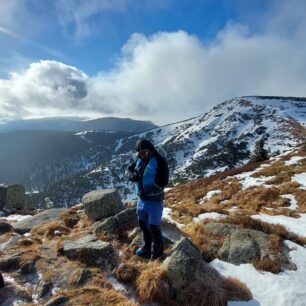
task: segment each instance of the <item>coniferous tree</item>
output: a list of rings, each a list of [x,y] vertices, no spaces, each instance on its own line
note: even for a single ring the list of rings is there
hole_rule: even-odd
[[[251,163],[260,162],[267,160],[269,158],[268,153],[268,151],[264,148],[265,142],[264,137],[261,137],[255,144],[255,148],[253,153],[250,159],[250,161]]]

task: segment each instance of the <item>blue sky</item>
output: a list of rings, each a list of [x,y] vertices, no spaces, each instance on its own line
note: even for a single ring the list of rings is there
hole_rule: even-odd
[[[41,117],[57,115],[118,116],[147,119],[164,123],[187,118],[205,112],[218,102],[236,96],[257,94],[306,96],[305,85],[306,78],[304,57],[306,41],[303,34],[306,29],[303,13],[306,8],[305,1],[301,0],[202,0],[56,0],[50,1],[28,0],[2,0],[0,17],[0,119]],[[156,113],[161,109],[161,115]]]

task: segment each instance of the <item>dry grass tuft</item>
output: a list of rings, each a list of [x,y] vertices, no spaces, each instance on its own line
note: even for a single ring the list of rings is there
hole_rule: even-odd
[[[62,219],[67,227],[70,228],[72,228],[79,222],[80,218],[79,213],[78,215],[77,210],[76,208],[72,208],[67,210],[62,214],[61,213],[60,219]]]
[[[170,299],[170,292],[166,274],[165,270],[161,267],[159,263],[155,261],[148,263],[144,270],[141,273],[136,282],[137,292],[142,301],[155,301],[160,302],[166,304]]]
[[[141,272],[141,270],[139,266],[128,262],[120,264],[116,271],[116,275],[117,279],[126,282],[133,282],[137,279]]]
[[[270,258],[267,256],[264,257],[259,259],[254,260],[253,263],[254,267],[258,270],[260,270],[270,272],[276,274],[282,272],[282,263],[278,260],[274,260]]]
[[[47,239],[52,239],[57,236],[62,235],[62,234],[67,235],[70,233],[70,229],[65,225],[63,221],[53,221],[34,227],[30,232],[32,238],[41,240],[42,238]]]
[[[179,305],[190,306],[188,305],[201,306],[226,306],[226,298],[224,290],[219,286],[215,286],[204,279],[196,281],[192,283],[180,293],[180,298]]]
[[[252,299],[253,298],[252,294],[250,290],[246,285],[245,283],[241,282],[238,278],[231,277],[224,279],[223,284],[222,284],[228,301],[248,301]]]
[[[64,295],[70,298],[69,305],[82,305],[101,306],[99,305],[108,306],[118,305],[123,306],[140,306],[136,303],[127,299],[123,294],[118,292],[113,289],[105,289],[98,286],[86,286],[78,289],[59,291],[56,295]]]

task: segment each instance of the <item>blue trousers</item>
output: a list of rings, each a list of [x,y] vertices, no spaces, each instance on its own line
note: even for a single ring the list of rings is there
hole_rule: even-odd
[[[154,201],[139,199],[137,205],[137,210],[139,225],[143,232],[143,236],[145,244],[143,247],[143,249],[151,251],[152,244],[153,242],[152,255],[158,257],[163,254],[164,248],[163,243],[163,239],[160,226],[161,222],[163,207],[163,201]]]

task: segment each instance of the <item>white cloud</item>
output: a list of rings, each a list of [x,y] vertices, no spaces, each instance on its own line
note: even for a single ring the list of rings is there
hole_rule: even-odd
[[[184,119],[207,111],[218,102],[233,97],[245,95],[271,95],[306,96],[306,64],[305,60],[306,46],[306,38],[303,34],[306,29],[306,23],[300,11],[305,7],[302,3],[294,9],[284,2],[282,11],[279,6],[268,16],[263,16],[261,28],[258,32],[251,31],[249,26],[231,22],[209,43],[202,42],[195,36],[182,31],[169,33],[161,32],[147,37],[141,34],[134,34],[123,47],[114,69],[107,72],[102,71],[96,77],[89,77],[76,68],[58,62],[44,61],[33,63],[25,72],[13,73],[8,80],[0,80],[0,117],[25,116],[36,116],[48,114],[95,115],[99,114],[132,117],[142,119],[150,119],[158,123],[167,123],[175,120]]]

